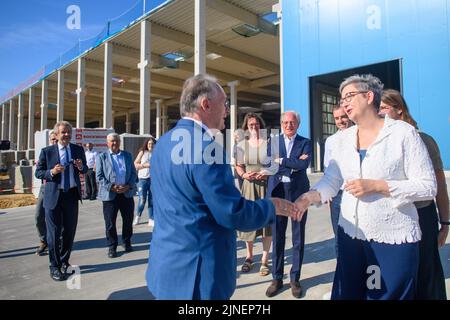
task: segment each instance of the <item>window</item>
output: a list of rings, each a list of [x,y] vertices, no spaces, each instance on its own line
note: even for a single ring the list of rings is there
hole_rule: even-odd
[[[334,106],[338,104],[338,99],[337,95],[325,92],[322,92],[321,96],[322,116],[322,126],[323,130],[322,133],[322,139],[324,140],[328,137],[334,134],[337,130],[334,119],[332,110]]]

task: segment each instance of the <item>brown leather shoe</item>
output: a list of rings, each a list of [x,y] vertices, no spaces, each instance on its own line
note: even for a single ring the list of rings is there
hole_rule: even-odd
[[[283,286],[283,284],[282,280],[272,280],[271,284],[266,291],[266,296],[268,297],[272,297],[276,295]]]
[[[292,294],[295,298],[300,298],[302,294],[302,288],[299,282],[297,281],[291,281],[290,286],[291,284],[291,288]]]

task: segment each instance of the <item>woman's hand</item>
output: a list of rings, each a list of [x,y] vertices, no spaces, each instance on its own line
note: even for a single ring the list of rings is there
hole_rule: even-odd
[[[242,178],[247,180],[251,181],[255,180],[255,176],[256,177],[258,173],[256,172],[245,172],[242,176]]]
[[[344,186],[345,191],[351,194],[355,197],[359,198],[370,194],[377,193],[381,193],[387,196],[389,195],[389,188],[385,180],[360,179],[355,179],[347,182]]]
[[[444,246],[446,242],[446,239],[448,235],[449,230],[449,226],[447,225],[441,225],[441,229],[439,230],[438,237],[438,248],[440,248]]]

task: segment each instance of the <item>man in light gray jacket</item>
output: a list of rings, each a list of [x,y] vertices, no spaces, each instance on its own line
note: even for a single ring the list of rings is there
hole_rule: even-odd
[[[132,230],[132,223],[134,208],[133,196],[135,192],[137,177],[131,154],[126,151],[120,150],[120,140],[118,134],[112,133],[107,136],[108,151],[99,155],[96,162],[97,165],[96,178],[99,184],[99,188],[98,199],[103,201],[103,213],[105,222],[107,245],[108,243],[108,257],[113,258],[117,257],[117,251],[118,239],[116,225],[117,213],[120,210],[123,221],[122,232],[123,245],[125,252],[130,252],[133,250],[131,244]]]

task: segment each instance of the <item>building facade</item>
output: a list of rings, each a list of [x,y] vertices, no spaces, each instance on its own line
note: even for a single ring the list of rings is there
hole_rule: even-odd
[[[393,88],[401,91],[420,129],[434,137],[439,146],[445,169],[450,170],[450,104],[447,99],[450,85],[450,1],[442,0],[401,0],[395,1],[371,0],[282,0],[282,71],[284,108],[297,110],[302,116],[302,124],[300,134],[312,138],[315,144],[314,157],[314,170],[320,170],[324,139],[335,131],[331,115],[331,106],[337,102],[339,84],[344,78],[357,73],[371,73],[379,77],[385,84],[385,88]]]

